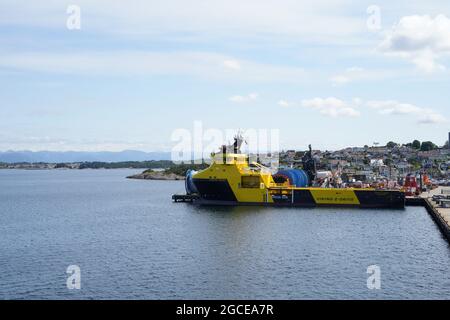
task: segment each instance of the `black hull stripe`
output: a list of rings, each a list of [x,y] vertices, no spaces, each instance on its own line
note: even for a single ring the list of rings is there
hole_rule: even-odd
[[[294,190],[294,199],[290,196],[284,196],[273,194],[272,196],[274,203],[266,203],[262,202],[254,203],[246,203],[238,202],[227,180],[192,179],[200,195],[201,199],[195,202],[200,204],[221,205],[263,205],[280,206],[303,207],[348,207],[371,208],[394,208],[403,209],[405,206],[405,197],[403,192],[397,191],[360,190],[353,191],[361,204],[317,204],[310,190]]]
[[[361,205],[369,207],[377,207],[381,206],[390,207],[396,207],[405,208],[405,197],[403,192],[397,191],[366,191],[354,190],[355,193],[361,204]]]
[[[238,202],[227,180],[220,180],[198,179],[192,179],[202,199],[214,201],[231,201]]]
[[[279,197],[273,197],[274,202],[276,205],[295,206],[313,207],[317,206],[326,207],[349,207],[372,208],[399,208],[401,209],[405,207],[405,200],[404,193],[397,191],[375,191],[377,190],[364,191],[354,190],[356,196],[361,204],[317,204],[314,199],[314,198],[309,190],[294,190],[294,198],[293,203],[291,197],[287,196],[283,198]]]

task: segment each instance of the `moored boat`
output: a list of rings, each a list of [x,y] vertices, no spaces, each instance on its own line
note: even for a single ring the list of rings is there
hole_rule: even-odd
[[[248,155],[240,153],[240,146],[241,142],[237,136],[231,152],[226,146],[222,146],[221,152],[211,155],[211,166],[199,172],[188,171],[186,178],[186,193],[192,197],[194,204],[213,205],[260,205],[306,207],[326,206],[372,208],[397,208],[401,209],[405,207],[405,193],[400,190],[382,190],[370,188],[354,188],[314,187],[314,180],[317,175],[311,152],[307,153],[303,160],[303,170],[294,169],[282,170],[275,174],[268,168],[256,162],[250,162]]]

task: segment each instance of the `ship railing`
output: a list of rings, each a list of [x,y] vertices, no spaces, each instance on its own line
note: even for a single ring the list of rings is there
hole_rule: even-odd
[[[251,164],[257,167],[261,173],[270,174],[272,174],[272,171],[268,168],[256,162],[252,162]]]

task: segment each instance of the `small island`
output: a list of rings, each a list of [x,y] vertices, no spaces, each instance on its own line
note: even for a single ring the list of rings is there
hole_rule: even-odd
[[[209,165],[202,163],[204,164],[172,164],[169,168],[157,170],[158,169],[147,169],[141,173],[129,176],[126,178],[133,179],[158,180],[184,180],[187,170],[200,170],[204,169]]]
[[[185,178],[186,177],[173,173],[167,173],[166,170],[160,171],[156,171],[152,169],[147,169],[149,170],[146,170],[141,173],[129,176],[126,178],[133,179],[156,180],[184,180]]]

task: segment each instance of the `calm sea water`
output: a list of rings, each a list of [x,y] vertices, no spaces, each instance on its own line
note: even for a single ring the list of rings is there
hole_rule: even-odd
[[[183,182],[130,180],[124,178],[134,170],[60,170],[46,171],[0,170],[0,298],[7,299],[253,299],[382,299],[386,298],[405,299],[450,299],[450,248],[434,223],[423,208],[408,208],[404,211],[340,209],[247,208],[200,208],[187,204],[171,203],[171,194],[184,191]],[[69,290],[66,286],[68,265],[78,265],[81,269],[81,290]],[[367,268],[371,265],[379,265],[381,272],[381,290],[367,289]]]

